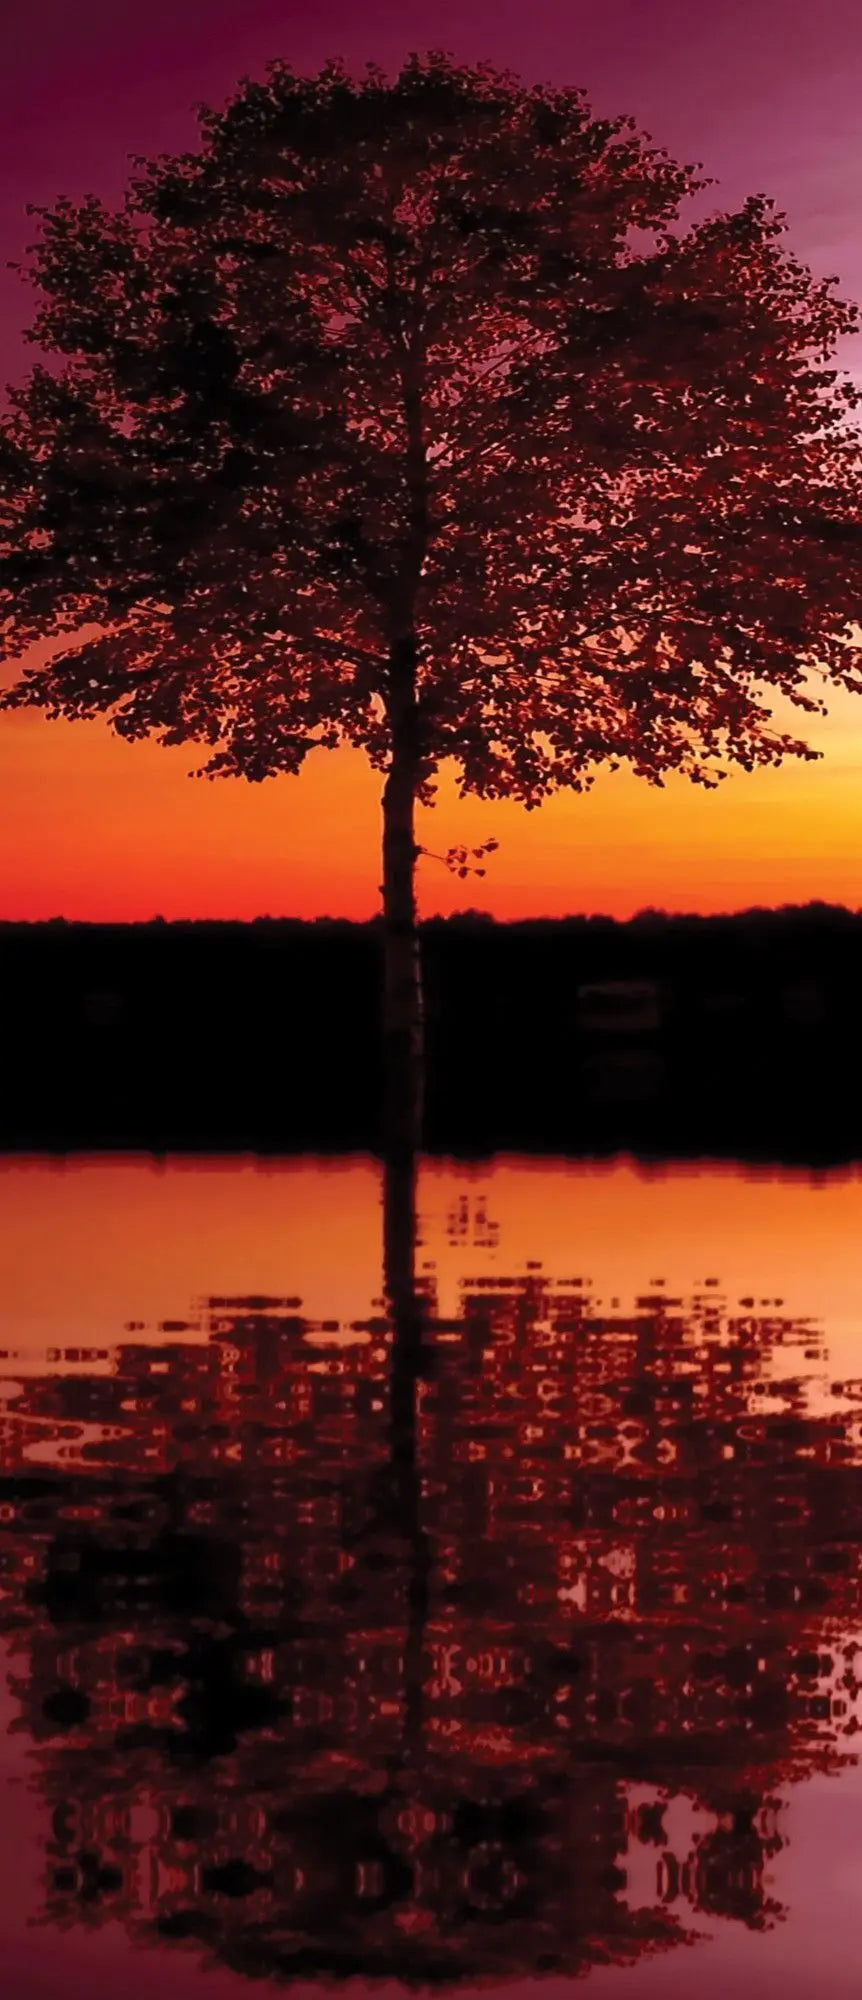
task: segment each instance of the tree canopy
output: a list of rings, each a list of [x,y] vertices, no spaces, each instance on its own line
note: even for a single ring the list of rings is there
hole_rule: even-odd
[[[680,208],[708,183],[640,135],[631,120],[595,118],[580,89],[539,87],[434,53],[410,58],[394,81],[372,66],[356,78],[337,62],[306,78],[278,60],[220,111],[201,108],[199,150],[136,163],[125,201],[113,210],[94,198],[43,210],[26,270],[39,298],[31,335],[47,358],[14,390],[0,429],[0,608],[7,654],[25,665],[3,702],[69,717],[107,715],[120,735],[209,745],[207,772],[257,779],[297,769],[314,746],[356,745],[383,771],[392,760],[391,649],[413,636],[417,791],[428,802],[439,761],[455,758],[464,790],[535,806],[558,785],[584,788],[598,765],[626,763],[655,783],[670,769],[713,783],[728,760],[746,766],[814,752],[770,722],[774,695],[814,713],[811,673],[859,691],[859,443],[847,419],[858,397],[833,366],[836,345],[858,315],[782,245],[783,220],[762,196],[684,228]],[[27,665],[28,648],[47,639],[54,657]]]

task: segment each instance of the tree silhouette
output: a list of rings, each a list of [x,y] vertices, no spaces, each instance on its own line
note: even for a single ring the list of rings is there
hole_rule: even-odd
[[[13,658],[39,640],[58,643],[4,698],[67,718],[107,715],[121,736],[210,746],[206,774],[260,779],[297,770],[314,747],[359,746],[383,777],[384,1018],[391,1140],[415,1145],[421,1131],[422,1013],[415,894],[415,805],[432,803],[439,764],[455,760],[462,791],[536,807],[558,786],[587,789],[598,766],[627,764],[655,785],[669,769],[712,784],[728,759],[748,768],[813,751],[771,724],[771,694],[815,713],[809,669],[858,692],[859,656],[847,626],[859,607],[858,444],[846,418],[858,397],[827,363],[857,315],[780,246],[783,223],[763,197],[683,229],[679,209],[708,183],[646,141],[629,119],[595,119],[579,89],[539,87],[435,53],[410,58],[394,81],[372,66],[357,80],[338,62],[307,79],[277,61],[219,112],[201,108],[199,151],[137,163],[124,204],[112,212],[95,198],[45,209],[27,273],[41,296],[31,336],[52,359],[15,390],[0,435],[0,605]]]

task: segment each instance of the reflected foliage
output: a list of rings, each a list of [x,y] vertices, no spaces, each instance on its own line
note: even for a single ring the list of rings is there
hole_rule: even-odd
[[[815,1406],[811,1375],[825,1364],[817,1329],[773,1300],[728,1300],[712,1279],[684,1297],[655,1279],[634,1302],[598,1298],[587,1277],[524,1271],[471,1278],[471,1251],[498,1242],[493,1215],[464,1195],[448,1224],[463,1272],[455,1314],[442,1313],[433,1271],[414,1276],[410,1179],[389,1185],[384,1209],[386,1301],[351,1322],[309,1320],[298,1297],[211,1298],[196,1316],[153,1329],[130,1325],[115,1350],[56,1349],[24,1379],[7,1353],[2,1468],[2,1625],[13,1650],[13,1685],[44,1810],[44,1920],[69,1929],[119,1919],[140,1944],[188,1948],[248,1976],[394,1976],[406,1984],[585,1970],[696,1940],[718,1916],[760,1930],[782,1917],[770,1873],[783,1844],[781,1789],[853,1755],[860,1687],[852,1630],[858,1601],[862,1507],[854,1384]]]

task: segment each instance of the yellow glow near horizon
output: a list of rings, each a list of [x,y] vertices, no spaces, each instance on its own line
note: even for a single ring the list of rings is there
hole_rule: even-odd
[[[242,781],[193,781],[187,773],[206,756],[194,747],[166,750],[152,740],[129,745],[103,722],[52,722],[34,710],[0,715],[0,920],[62,917],[95,921],[141,921],[155,916],[250,919],[258,915],[373,917],[379,906],[379,778],[359,751],[314,752],[299,776],[252,786]],[[434,858],[420,862],[419,895],[422,915],[481,907],[500,919],[597,911],[623,919],[648,906],[702,913],[816,900],[862,906],[862,700],[842,690],[831,694],[828,717],[808,717],[785,702],[774,704],[773,721],[824,753],[817,763],[795,760],[750,774],[732,768],[715,792],[674,776],[658,791],[627,770],[598,772],[590,794],[561,793],[530,815],[518,804],[459,797],[455,765],[443,767],[436,807],[419,815],[419,839],[439,856],[454,844],[477,845],[493,834],[501,843],[483,878],[456,879]],[[22,670],[17,664],[2,671],[6,685]]]
[[[196,782],[187,778],[194,752],[119,741],[104,723],[50,722],[27,711],[0,718],[1,918],[143,920],[153,917],[372,916],[379,905],[379,780],[361,754],[349,751],[313,754],[301,776],[253,787],[238,781]],[[420,865],[420,902],[424,914],[476,906],[502,918],[596,910],[623,918],[648,905],[700,912],[819,899],[858,907],[862,896],[862,703],[843,692],[834,696],[828,719],[793,717],[793,727],[824,754],[822,761],[729,775],[715,793],[674,777],[658,792],[626,771],[599,774],[590,795],[561,794],[532,815],[517,805],[459,798],[454,767],[443,770],[437,807],[420,816],[420,840],[441,854],[453,843],[477,844],[493,833],[501,843],[484,879],[458,880],[431,858]]]

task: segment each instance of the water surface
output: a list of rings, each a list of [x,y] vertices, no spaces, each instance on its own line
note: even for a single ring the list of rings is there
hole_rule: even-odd
[[[482,1167],[423,1161],[415,1186],[362,1159],[285,1161],[7,1160],[0,1166],[0,1628],[4,1673],[0,1751],[0,1943],[15,1996],[164,1992],[218,2000],[291,1982],[310,1995],[350,1978],[381,1990],[533,1986],[552,2000],[579,1975],[600,1995],[686,1994],[856,1994],[862,1927],[856,1860],[862,1835],[859,1767],[862,1322],[858,1268],[862,1179],[723,1168],[498,1160]]]

